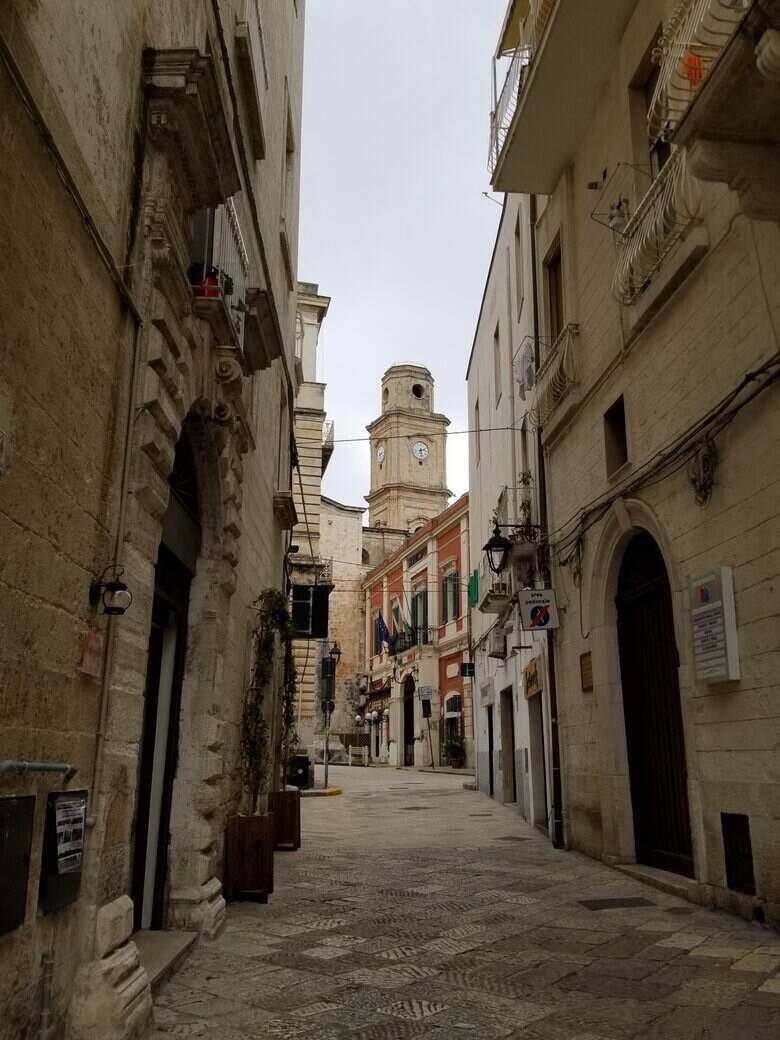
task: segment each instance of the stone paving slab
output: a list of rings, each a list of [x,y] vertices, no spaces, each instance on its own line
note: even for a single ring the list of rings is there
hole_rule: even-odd
[[[217,940],[199,942],[181,971],[163,987],[157,999],[155,1038],[322,1040],[738,1040],[780,1040],[780,936],[773,930],[689,904],[578,854],[556,850],[512,809],[461,788],[459,778],[440,774],[399,773],[391,770],[344,771],[341,798],[309,801],[303,805],[303,848],[276,858],[275,892],[269,905],[238,904],[229,908],[227,925]]]

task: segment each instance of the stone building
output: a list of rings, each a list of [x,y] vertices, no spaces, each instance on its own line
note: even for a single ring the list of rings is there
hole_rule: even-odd
[[[469,554],[469,500],[466,494],[406,539],[400,548],[367,574],[363,584],[365,603],[365,699],[361,709],[370,729],[372,758],[397,766],[421,767],[447,764],[456,759],[463,765],[473,765],[472,683],[463,676],[461,665],[469,660],[468,594]]]
[[[472,563],[471,612],[474,676],[477,784],[480,790],[504,803],[514,803],[525,818],[546,830],[550,822],[553,789],[550,750],[550,692],[546,633],[524,631],[516,593],[543,580],[538,553],[541,539],[539,499],[540,474],[537,459],[537,428],[533,406],[534,337],[530,205],[528,196],[506,196],[467,371],[468,403],[471,430],[469,483],[470,549]],[[498,522],[500,533],[512,543],[511,558],[503,574],[493,574],[483,549]],[[527,683],[530,674],[538,681]]]
[[[778,174],[780,5],[774,0],[625,0],[592,4],[515,0],[508,10],[497,53],[497,88],[491,122],[491,169],[496,190],[530,195],[531,217],[535,371],[534,410],[542,431],[550,562],[561,615],[553,655],[557,677],[565,839],[569,845],[700,900],[776,921],[780,916],[780,828],[777,815],[778,569],[778,332],[780,325],[780,180]]]
[[[6,270],[0,282],[0,519],[6,550],[0,572],[0,801],[4,898],[0,934],[0,1037],[16,1040],[34,1035],[105,1038],[141,1035],[150,1020],[150,989],[132,933],[167,927],[214,935],[225,916],[221,889],[224,819],[239,807],[238,726],[249,666],[254,601],[262,588],[283,588],[289,531],[295,520],[290,471],[295,370],[296,270],[304,0],[280,5],[243,0],[87,5],[75,19],[69,4],[10,0],[0,9],[0,162],[4,185],[0,222]],[[279,732],[276,702],[267,704],[272,738]],[[52,1000],[47,1022],[41,1022],[43,992]]]
[[[334,448],[334,423],[325,417],[325,384],[317,380],[319,335],[331,300],[319,294],[318,285],[301,282],[298,287],[298,310],[296,334],[296,363],[300,369],[301,380],[295,402],[294,421],[296,452],[296,471],[293,475],[293,491],[297,520],[293,533],[293,547],[289,559],[290,579],[295,588],[293,595],[305,597],[304,609],[309,632],[320,624],[312,638],[295,639],[294,656],[298,682],[297,719],[298,736],[303,746],[312,745],[320,700],[320,682],[321,662],[328,649],[326,609],[332,583],[332,562],[323,551],[320,542],[322,481]]]

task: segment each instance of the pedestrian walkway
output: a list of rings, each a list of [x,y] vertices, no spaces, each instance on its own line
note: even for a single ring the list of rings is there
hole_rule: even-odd
[[[578,854],[556,850],[512,810],[464,788],[459,777],[399,771],[334,768],[332,780],[344,790],[341,797],[303,803],[303,849],[276,855],[276,890],[268,906],[232,905],[224,932],[214,943],[201,942],[179,974],[164,987],[157,1000],[157,1038],[299,1038],[303,1040],[454,1040],[505,1038],[528,1040],[777,1040],[780,1035],[780,936],[771,929],[687,904]]]

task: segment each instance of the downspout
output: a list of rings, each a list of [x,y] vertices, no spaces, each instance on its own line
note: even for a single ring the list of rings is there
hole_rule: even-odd
[[[555,643],[554,632],[547,630],[547,648],[549,685],[552,782],[552,817],[551,838],[554,848],[564,848],[564,836],[562,812],[562,786],[558,716]],[[539,317],[539,306],[536,239],[537,197],[533,193],[530,197],[530,216],[535,366],[538,372],[540,364]],[[546,473],[541,428],[538,424],[536,434],[539,519],[543,533],[547,531],[548,521]],[[547,583],[552,579],[545,559],[541,568]]]

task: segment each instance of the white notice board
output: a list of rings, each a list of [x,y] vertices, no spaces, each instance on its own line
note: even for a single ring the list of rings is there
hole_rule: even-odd
[[[732,569],[728,567],[721,567],[691,582],[691,613],[694,641],[694,659],[697,680],[712,683],[736,680],[740,678],[739,654]]]

